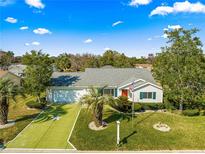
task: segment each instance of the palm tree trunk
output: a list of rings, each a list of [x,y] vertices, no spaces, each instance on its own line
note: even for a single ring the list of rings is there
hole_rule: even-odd
[[[41,103],[40,94],[37,94],[37,99],[38,103]]]
[[[97,104],[97,106],[95,110],[93,115],[94,117],[93,118],[96,125],[98,127],[102,126],[103,111],[103,104]]]
[[[0,101],[0,125],[4,125],[8,123],[8,118],[7,120],[8,116],[8,110],[9,106],[7,101],[7,97],[2,97],[2,99]]]

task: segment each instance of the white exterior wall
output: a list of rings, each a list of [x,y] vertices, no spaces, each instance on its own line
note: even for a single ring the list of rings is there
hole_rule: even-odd
[[[86,89],[56,89],[52,88],[54,89],[47,90],[47,97],[48,101],[56,103],[70,103],[74,102],[79,101],[82,96],[86,94],[88,94],[88,90]]]
[[[136,90],[135,92],[134,90],[134,102],[150,103],[162,103],[163,101],[163,93],[162,89],[156,87],[152,85],[148,85],[146,86],[145,86]],[[140,92],[156,92],[156,99],[140,99]]]

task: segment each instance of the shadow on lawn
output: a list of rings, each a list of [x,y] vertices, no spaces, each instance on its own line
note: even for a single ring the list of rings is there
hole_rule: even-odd
[[[157,112],[153,112],[149,114],[144,118],[139,121],[135,124],[134,123],[135,126],[143,122],[149,118]]]
[[[55,117],[61,117],[63,115],[67,114],[67,110],[63,109],[63,106],[65,105],[54,105],[56,106],[51,106],[45,111],[34,121],[35,123],[38,122],[43,122],[51,120]]]
[[[35,118],[38,114],[37,112],[36,114],[28,115],[23,116],[17,119],[16,122],[25,121],[26,120]]]
[[[104,119],[104,121],[106,121],[108,123],[116,122],[117,120],[121,120],[119,121],[123,120],[127,120],[128,123],[132,118],[132,114],[120,113],[110,110],[111,111],[108,111],[104,114],[107,115],[111,115]],[[134,115],[134,119],[136,116],[137,115]]]
[[[125,137],[120,141],[120,145],[127,144],[128,142],[128,138],[129,138],[135,134],[137,133],[137,131],[133,131],[132,133]]]
[[[121,146],[128,143],[128,139],[137,133],[137,132],[135,129],[134,131],[125,137],[120,141],[120,146]],[[135,122],[134,127],[139,124],[143,122],[149,118],[154,114],[156,113],[154,112],[147,115],[147,116],[136,123]],[[135,116],[136,118],[136,115]]]

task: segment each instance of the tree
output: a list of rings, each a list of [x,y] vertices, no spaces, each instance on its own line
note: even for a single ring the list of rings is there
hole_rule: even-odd
[[[205,87],[205,58],[203,54],[202,48],[202,44],[199,38],[194,35],[198,30],[194,29],[188,30],[180,29],[176,30],[172,31],[166,31],[168,38],[168,43],[170,46],[162,47],[162,52],[158,54],[155,58],[153,68],[153,72],[156,79],[160,82],[163,87],[164,91],[166,97],[174,103],[179,103],[179,110],[183,110],[183,104],[195,105],[201,98],[204,93]]]
[[[104,104],[108,104],[109,102],[113,100],[111,96],[105,95],[102,94],[103,87],[102,89],[96,89],[92,87],[90,89],[90,94],[83,96],[80,101],[83,104],[87,104],[89,109],[91,109],[93,117],[94,122],[97,127],[102,126],[103,110]]]
[[[23,93],[22,88],[21,88],[18,86],[14,84],[14,83],[7,79],[0,79],[0,124],[3,125],[7,124],[8,122],[8,114],[9,108],[10,98],[14,100],[15,102],[15,97],[19,94],[23,95],[24,97]]]
[[[8,70],[8,68],[11,64],[14,58],[14,53],[10,51],[6,52],[5,53],[1,58],[0,56],[0,67],[5,70]]]
[[[130,58],[127,57],[123,54],[118,53],[117,51],[107,50],[100,59],[101,66],[107,65],[111,65],[115,67],[133,67],[131,63],[131,62]]]
[[[55,63],[55,65],[59,70],[64,72],[69,71],[69,70],[71,66],[71,62],[68,54],[64,53],[65,54],[61,54],[56,58]]]
[[[52,59],[50,59],[48,54],[44,54],[40,51],[31,51],[31,53],[26,53],[23,57],[23,61],[27,66],[24,73],[25,73],[24,80],[23,79],[24,86],[28,94],[35,96],[36,96],[39,103],[41,102],[40,97],[42,92],[45,92],[46,88],[49,84],[50,78],[52,74],[53,70],[52,65]]]

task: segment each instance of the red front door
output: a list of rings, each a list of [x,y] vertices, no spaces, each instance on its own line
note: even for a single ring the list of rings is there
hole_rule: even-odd
[[[128,90],[122,90],[122,96],[124,96],[128,97]]]

